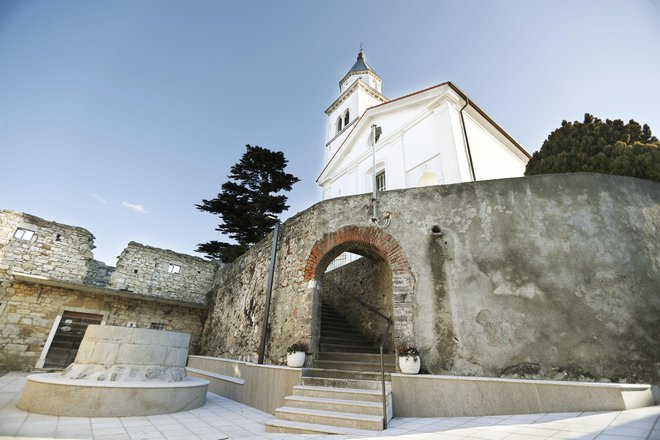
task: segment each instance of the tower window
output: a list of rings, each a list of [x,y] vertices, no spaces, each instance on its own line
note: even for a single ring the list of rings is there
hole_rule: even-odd
[[[347,126],[349,124],[350,118],[350,113],[348,109],[345,111],[344,118],[344,126]]]
[[[20,239],[29,241],[33,238],[34,234],[34,231],[22,228],[18,228],[15,232],[14,237]]]
[[[342,118],[340,115],[337,121],[337,132],[340,132],[342,129]]]
[[[176,274],[180,273],[180,266],[175,264],[169,264],[168,271],[170,273]]]
[[[384,170],[376,174],[376,187],[378,191],[382,191],[386,190],[386,181],[385,172]]]

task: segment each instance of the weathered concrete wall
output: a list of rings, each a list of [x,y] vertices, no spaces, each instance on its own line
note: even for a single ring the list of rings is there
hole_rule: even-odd
[[[381,231],[370,223],[370,194],[323,201],[283,224],[273,298],[267,356],[273,362],[281,362],[286,346],[298,339],[309,340],[313,351],[318,339],[318,307],[322,293],[319,281],[327,264],[343,251],[368,248],[380,255],[392,269],[392,294],[396,340],[414,343],[421,349],[423,368],[431,372],[476,375],[518,375],[549,378],[593,377],[597,379],[659,382],[657,360],[660,353],[660,338],[656,337],[660,314],[659,273],[660,184],[632,178],[581,173],[541,176],[384,192],[379,208],[392,214],[391,226]],[[257,351],[271,236],[219,273],[215,281],[215,305],[204,329],[203,353],[228,357],[249,356]],[[431,233],[433,225],[440,226],[443,235]]]
[[[341,310],[346,320],[375,343],[379,342],[387,326],[388,322],[373,311],[377,310],[386,317],[392,318],[392,299],[391,270],[387,264],[380,258],[373,260],[367,256],[323,274],[321,282],[322,301],[331,305],[337,310]],[[389,350],[393,349],[391,341],[385,348]]]
[[[108,295],[88,294],[75,290],[17,282],[7,289],[4,310],[1,317],[0,338],[0,366],[9,369],[34,368],[57,316],[65,310],[81,311],[107,315],[106,325],[126,326],[129,321],[135,322],[137,328],[149,328],[152,322],[165,324],[164,330],[180,331],[191,334],[191,353],[196,353],[198,340],[206,313],[205,309],[169,305],[150,301],[124,298]]]
[[[116,268],[110,278],[110,286],[117,289],[130,291],[146,295],[198,303],[205,303],[207,294],[210,290],[217,267],[215,263],[196,257],[140,244],[135,242],[130,242],[120,255]],[[172,266],[178,267],[178,272],[171,271]]]
[[[269,413],[274,414],[276,409],[286,405],[285,397],[291,395],[293,386],[302,384],[302,369],[257,364],[218,358],[212,358],[201,356],[189,356],[188,361],[188,376],[208,380],[209,384],[209,391]]]

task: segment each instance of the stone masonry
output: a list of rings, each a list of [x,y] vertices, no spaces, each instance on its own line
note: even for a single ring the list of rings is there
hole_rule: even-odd
[[[65,310],[103,315],[106,324],[122,326],[133,325],[139,328],[149,328],[154,325],[165,330],[183,331],[192,335],[192,352],[196,352],[197,343],[206,314],[206,297],[211,288],[217,264],[203,259],[131,242],[121,255],[116,269],[93,259],[94,236],[85,229],[47,221],[31,215],[2,209],[0,213],[0,320],[3,324],[0,335],[0,368],[34,368],[37,359],[44,354],[49,334],[53,331],[53,326]]]
[[[300,340],[310,343],[311,362],[318,349],[320,311],[325,267],[344,250],[382,259],[391,271],[391,294],[395,341],[412,344],[420,348],[423,369],[435,374],[479,375],[660,383],[660,340],[656,331],[660,326],[659,264],[660,184],[628,177],[580,173],[538,176],[383,192],[379,211],[391,213],[392,223],[384,230],[371,224],[370,194],[333,199],[321,202],[289,219],[281,228],[265,358],[277,364],[283,361],[287,345]],[[201,341],[201,351],[208,355],[250,359],[256,355],[261,330],[271,234],[232,264],[218,271],[214,285],[214,298]]]

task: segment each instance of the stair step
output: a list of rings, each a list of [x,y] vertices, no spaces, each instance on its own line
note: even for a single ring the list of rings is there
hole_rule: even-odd
[[[373,436],[373,431],[355,429],[319,424],[301,422],[297,422],[286,420],[272,419],[266,423],[265,427],[267,432],[276,433],[309,434],[320,434],[343,435]]]
[[[332,336],[326,336],[321,332],[321,344],[329,343],[330,344],[337,344],[346,345],[350,344],[354,346],[374,347],[374,344],[368,341],[360,340],[352,340],[355,339],[354,335],[349,338],[338,337]]]
[[[308,368],[303,370],[303,376],[306,377],[329,378],[336,379],[351,379],[372,380],[381,381],[381,372],[344,370],[338,369]],[[385,381],[391,381],[390,374],[391,373],[385,372]]]
[[[312,397],[317,397],[334,399],[351,400],[378,402],[382,402],[382,393],[379,388],[378,390],[370,389],[341,388],[326,386],[297,385],[293,387],[293,395],[298,395]],[[386,396],[391,396],[391,391],[386,388]],[[387,387],[391,386],[386,382]]]
[[[360,347],[352,343],[350,344],[337,344],[321,342],[320,347],[321,353],[334,352],[360,352],[379,353],[379,348],[371,346],[369,347],[364,346]]]
[[[378,416],[330,411],[303,408],[281,407],[275,410],[276,417],[284,420],[320,424],[327,424],[333,426],[379,431],[383,429],[383,419],[382,415]]]
[[[302,385],[308,386],[337,388],[380,391],[382,386],[381,380],[344,378],[328,377],[302,377]],[[386,381],[386,390],[391,389],[391,382]]]
[[[380,371],[380,362],[366,362],[356,361],[334,360],[326,360],[316,359],[314,362],[314,367],[318,368],[337,369],[360,371]],[[394,363],[385,364],[384,367],[386,372],[395,372],[396,370]]]
[[[346,352],[321,352],[318,359],[321,360],[331,360],[355,362],[363,362],[380,363],[380,353]],[[385,365],[391,365],[395,363],[395,358],[394,354],[384,352],[383,357]]]
[[[383,409],[382,402],[377,402],[337,399],[331,399],[327,398],[294,395],[285,397],[287,407],[304,408],[340,412],[382,416]]]

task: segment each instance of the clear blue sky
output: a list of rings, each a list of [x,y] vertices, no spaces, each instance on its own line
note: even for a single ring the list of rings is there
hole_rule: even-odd
[[[369,63],[383,79],[383,93],[391,99],[451,79],[532,153],[563,119],[577,120],[587,111],[601,118],[635,119],[660,133],[660,0],[521,1],[168,1],[164,0],[62,1],[0,0],[0,208],[24,211],[46,219],[87,228],[96,236],[95,257],[111,265],[129,240],[192,254],[197,243],[219,238],[216,218],[193,207],[203,198],[213,198],[247,143],[284,151],[290,162],[289,170],[302,179],[288,196],[291,208],[284,218],[304,209],[320,199],[315,180],[322,166],[326,107],[338,96],[338,81],[352,65],[362,42]]]

